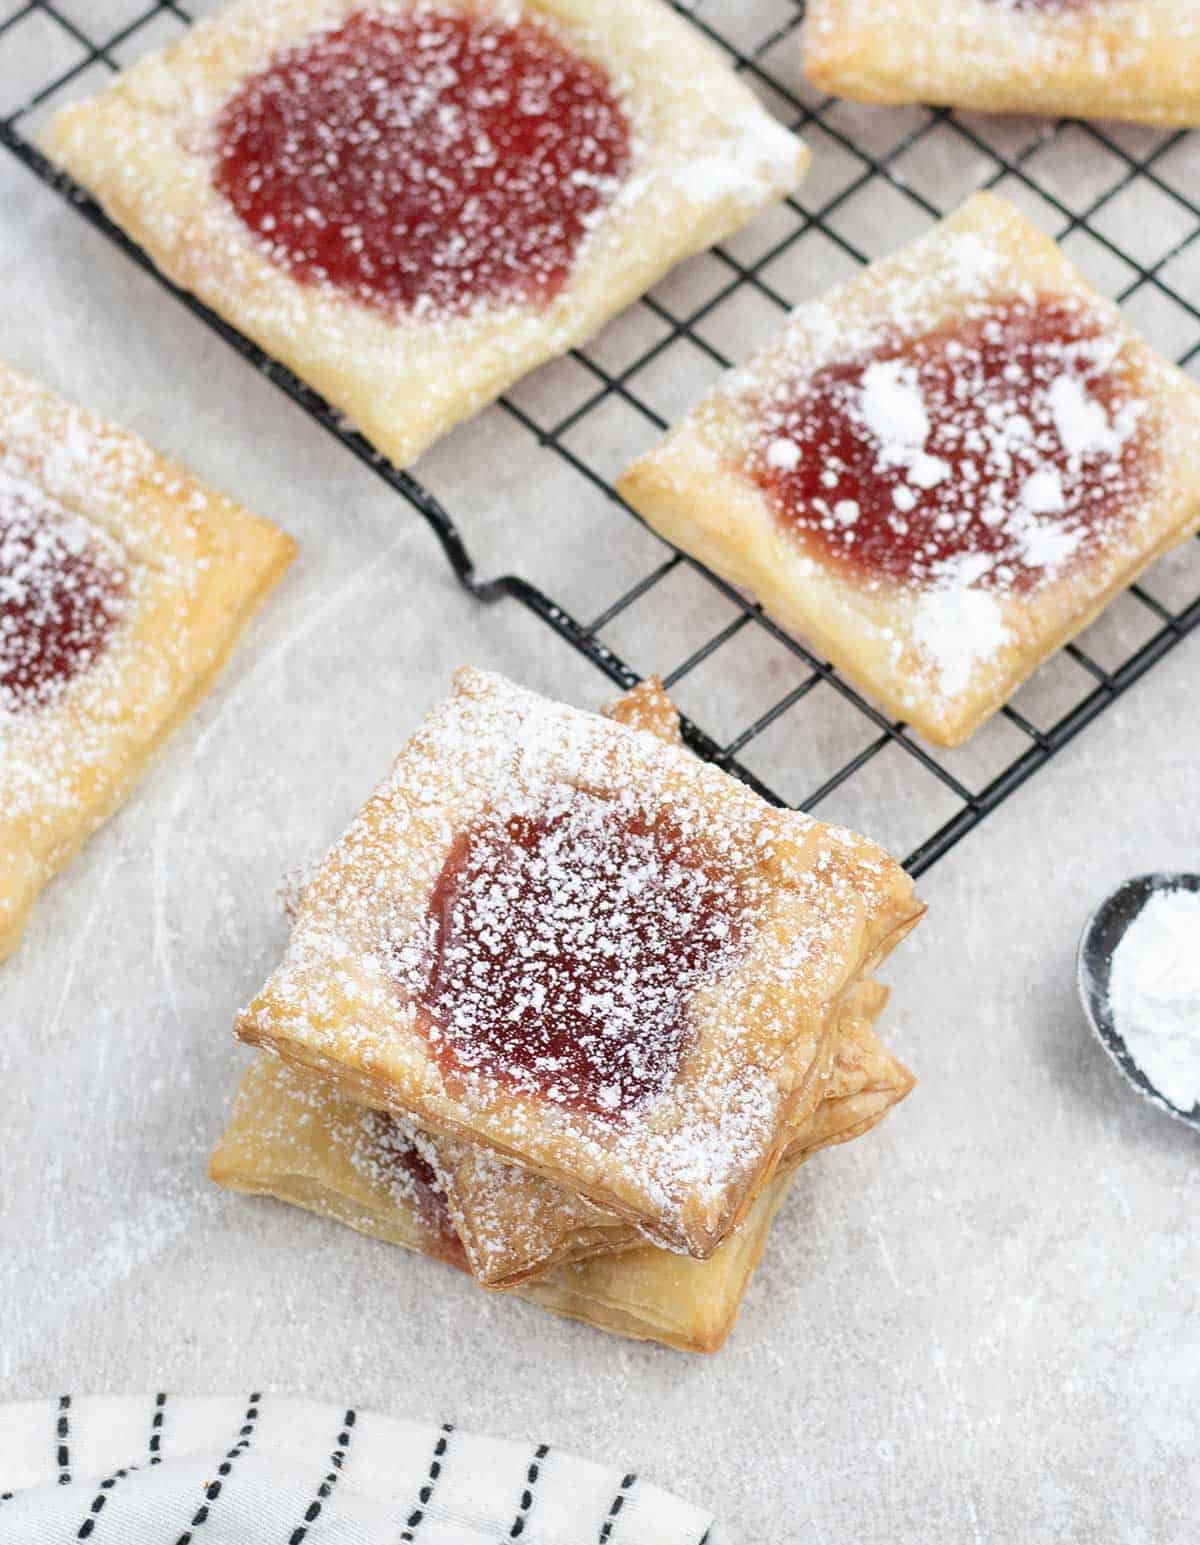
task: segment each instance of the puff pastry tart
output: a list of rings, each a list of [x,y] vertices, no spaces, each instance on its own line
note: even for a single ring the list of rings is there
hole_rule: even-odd
[[[0,364],[0,959],[13,950],[38,892],[126,794],[157,746],[203,693],[253,611],[290,562],[295,548],[287,536],[206,488],[133,437],[63,402]]]
[[[816,85],[832,93],[861,101],[891,104],[925,102],[980,110],[1127,119],[1158,125],[1200,124],[1200,15],[1193,0],[809,0],[805,38],[805,71]]]
[[[1200,390],[1134,335],[1111,304],[1092,291],[1050,240],[1005,202],[981,193],[930,232],[826,298],[797,308],[776,343],[724,378],[662,444],[632,466],[618,486],[626,498],[662,535],[749,591],[868,693],[938,744],[960,745],[1048,656],[1084,627],[1153,560],[1200,525]]]
[[[644,732],[555,704],[482,672],[462,671],[305,889],[286,956],[235,1027],[239,1036],[319,1073],[350,1097],[410,1118],[421,1128],[487,1146],[634,1224],[655,1241],[704,1257],[736,1226],[784,1151],[789,1127],[816,1103],[838,1011],[847,992],[914,924],[922,910],[902,869],[874,843],[765,803],[725,774]]]
[[[229,1125],[211,1159],[211,1178],[230,1189],[279,1198],[468,1271],[474,1263],[458,1232],[459,1210],[427,1154],[430,1139],[392,1117],[357,1105],[300,1070],[263,1055],[246,1072]],[[850,1139],[875,1123],[911,1087],[911,1079],[880,1047],[869,1026],[885,995],[878,989],[856,1000],[842,1017],[838,1054],[804,1146],[791,1153],[751,1207],[744,1222],[707,1262],[694,1261],[626,1237],[622,1251],[559,1264],[511,1287],[514,1296],[617,1333],[693,1351],[714,1352],[725,1339],[794,1169],[816,1149]],[[511,1178],[519,1174],[512,1165],[496,1165]]]
[[[657,0],[240,0],[165,51],[137,63],[99,97],[67,109],[49,126],[43,145],[151,255],[159,266],[338,406],[375,446],[400,466],[537,365],[579,344],[680,260],[729,234],[797,185],[808,156],[803,146],[772,119],[702,36]]]

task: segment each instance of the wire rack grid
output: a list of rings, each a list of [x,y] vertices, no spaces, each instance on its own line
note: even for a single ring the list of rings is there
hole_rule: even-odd
[[[199,7],[162,0],[0,0],[0,51],[17,50],[19,99],[0,102],[0,142],[189,307],[425,516],[459,580],[483,603],[508,598],[525,607],[622,689],[655,671],[678,698],[693,684],[698,710],[683,721],[691,746],[776,802],[837,817],[836,803],[887,754],[924,774],[906,865],[919,875],[997,807],[1200,623],[1200,546],[1157,566],[974,739],[971,754],[939,752],[877,708],[743,595],[687,556],[652,539],[644,569],[584,621],[516,571],[483,580],[455,521],[429,485],[383,461],[319,396],[194,298],[172,286],[85,193],[47,163],[31,139],[40,116],[188,26]],[[745,332],[765,334],[826,275],[842,277],[943,215],[975,187],[995,188],[1026,207],[1182,368],[1200,371],[1200,206],[1188,195],[1200,169],[1200,136],[1070,121],[995,120],[938,109],[865,110],[811,93],[798,72],[802,0],[695,0],[676,6],[717,45],[781,120],[809,139],[815,166],[801,191],[748,232],[705,255],[702,288],[661,286],[636,304],[652,335],[626,358],[593,344],[572,353],[576,379],[569,403],[543,412],[518,387],[498,405],[520,428],[533,477],[540,458],[552,457],[577,485],[637,522],[612,489],[612,466],[588,449],[587,425],[614,404],[637,421],[642,444],[651,443],[669,424],[656,383],[674,351],[710,377],[746,353]],[[720,619],[677,660],[622,658],[611,638],[637,609],[664,603],[682,574],[719,602]],[[746,679],[735,667],[714,685],[712,663],[729,655],[739,637],[754,636],[788,665],[765,673],[778,689],[746,713]]]

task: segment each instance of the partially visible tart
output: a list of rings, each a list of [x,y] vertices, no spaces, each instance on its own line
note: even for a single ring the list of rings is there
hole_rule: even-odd
[[[405,465],[436,437],[483,406],[530,369],[582,342],[680,260],[731,233],[798,183],[808,156],[803,146],[772,119],[705,40],[661,0],[503,0],[239,0],[161,53],[138,62],[99,97],[64,109],[45,134],[46,151],[90,191],[166,272],[314,386],[394,462]]]
[[[1192,0],[809,0],[805,38],[804,69],[816,86],[843,97],[878,103],[926,102],[983,111],[1032,113],[1089,118],[1117,118],[1162,125],[1200,124],[1200,13]]]
[[[979,194],[931,232],[824,299],[796,309],[778,341],[726,376],[663,442],[629,469],[619,486],[627,499],[665,537],[745,588],[886,708],[941,745],[966,739],[1044,659],[1080,630],[1155,557],[1200,527],[1200,390],[1132,333],[1112,305],[1090,289],[1049,239],[1003,201]]]
[[[126,793],[157,746],[206,689],[254,609],[282,574],[295,550],[289,538],[161,458],[135,437],[104,424],[0,366],[0,958],[12,952],[38,892]]]

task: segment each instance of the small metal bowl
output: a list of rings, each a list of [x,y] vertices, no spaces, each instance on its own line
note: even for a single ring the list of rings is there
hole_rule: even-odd
[[[1200,1107],[1184,1113],[1159,1092],[1130,1055],[1113,1022],[1109,1000],[1109,986],[1113,956],[1120,941],[1153,892],[1177,890],[1200,891],[1200,875],[1191,873],[1152,873],[1131,878],[1108,897],[1089,917],[1081,936],[1077,954],[1077,985],[1087,1019],[1104,1049],[1127,1081],[1146,1099],[1175,1118],[1200,1130]]]

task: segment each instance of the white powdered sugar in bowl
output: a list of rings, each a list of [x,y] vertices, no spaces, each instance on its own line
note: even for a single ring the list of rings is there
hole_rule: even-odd
[[[1121,939],[1113,955],[1109,987],[1109,1000],[1113,1023],[1134,1062],[1166,1101],[1185,1114],[1200,1106],[1200,892],[1173,889],[1153,891]]]

